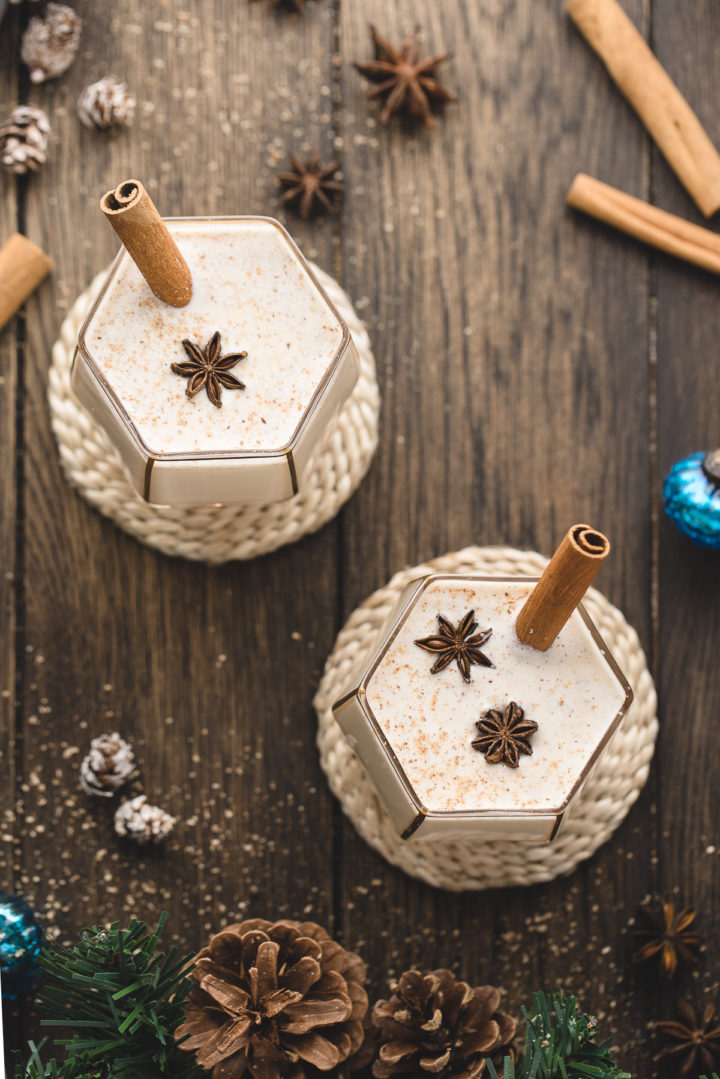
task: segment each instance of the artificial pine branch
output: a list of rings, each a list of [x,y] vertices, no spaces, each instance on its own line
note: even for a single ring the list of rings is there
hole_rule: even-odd
[[[69,1034],[54,1043],[64,1048],[66,1056],[62,1062],[43,1064],[38,1049],[31,1045],[31,1058],[23,1074],[29,1079],[154,1079],[169,1075],[174,1079],[197,1079],[204,1074],[190,1054],[179,1051],[173,1035],[184,1018],[184,1005],[190,985],[187,975],[192,956],[180,957],[174,947],[166,955],[157,949],[167,916],[163,914],[155,931],[150,933],[145,924],[134,918],[126,930],[113,923],[109,928],[95,927],[84,930],[80,940],[72,949],[46,949],[39,960],[45,977],[37,999],[43,1015],[42,1026],[65,1030]]]
[[[531,1011],[522,1009],[526,1025],[525,1045],[522,1061],[522,1079],[631,1079],[630,1074],[620,1070],[613,1060],[607,1042],[598,1043],[594,1041],[597,1031],[596,1020],[580,1011],[576,997],[557,992],[553,994],[535,992]],[[486,1061],[489,1079],[516,1079],[516,1069],[512,1060],[507,1056],[504,1061],[503,1076],[499,1076],[490,1059]]]

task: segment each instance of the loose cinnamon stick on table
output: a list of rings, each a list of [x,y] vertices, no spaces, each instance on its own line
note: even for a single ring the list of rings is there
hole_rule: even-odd
[[[584,595],[610,551],[610,543],[604,535],[588,525],[578,524],[569,530],[517,616],[516,630],[519,640],[545,652],[552,644]]]
[[[100,201],[101,209],[135,262],[152,290],[158,298],[175,307],[184,307],[192,296],[192,278],[188,267],[168,229],[142,184],[138,180],[130,179],[120,184],[115,190],[107,192]]]
[[[566,196],[567,204],[661,250],[720,275],[720,235],[660,209],[580,172],[576,177]]]
[[[17,232],[0,249],[0,329],[4,326],[52,269],[52,262],[42,249]]]
[[[720,208],[720,156],[691,107],[667,74],[617,0],[567,0],[566,11],[590,45],[598,54],[621,91],[637,112],[663,154],[704,215],[709,217]]]

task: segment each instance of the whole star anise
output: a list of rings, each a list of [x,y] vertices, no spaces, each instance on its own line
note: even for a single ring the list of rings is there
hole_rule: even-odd
[[[456,101],[457,97],[443,86],[435,77],[436,68],[452,54],[446,52],[418,60],[419,30],[406,38],[398,48],[371,26],[370,31],[375,51],[375,59],[368,62],[355,62],[354,66],[363,77],[376,84],[367,92],[368,99],[381,98],[386,101],[380,119],[386,125],[394,114],[405,113],[410,119],[428,126],[433,124],[432,107]]]
[[[688,932],[688,928],[695,919],[697,910],[693,907],[685,908],[676,914],[674,903],[666,897],[659,905],[646,905],[639,908],[638,915],[641,924],[636,931],[637,936],[650,938],[633,956],[633,962],[642,962],[658,956],[661,975],[669,978],[674,976],[679,965],[693,966],[695,962],[694,952],[701,947],[705,940],[696,932]]]
[[[415,645],[438,656],[431,669],[431,673],[435,674],[445,669],[455,660],[465,682],[469,683],[471,679],[470,669],[472,664],[488,667],[494,666],[490,659],[481,651],[482,646],[488,641],[492,633],[492,628],[475,634],[477,627],[474,610],[470,610],[456,627],[441,614],[437,615],[439,626],[439,634],[416,640]]]
[[[296,209],[304,220],[313,215],[321,209],[333,210],[332,197],[343,192],[343,185],[334,178],[340,166],[338,160],[327,164],[323,163],[321,155],[317,152],[304,161],[293,154],[290,159],[291,171],[279,173],[278,180],[286,189],[280,198],[282,202]]]
[[[473,748],[483,753],[488,763],[503,763],[513,768],[518,768],[520,754],[532,755],[532,748],[528,739],[538,730],[538,724],[525,718],[524,711],[515,701],[508,704],[503,713],[496,709],[489,709],[482,718],[476,722],[479,733],[472,743]]]
[[[211,402],[218,408],[222,407],[221,388],[234,389],[245,389],[245,384],[228,372],[248,355],[245,351],[233,354],[221,355],[220,332],[216,331],[203,349],[188,339],[183,339],[182,344],[190,360],[179,363],[171,363],[172,372],[189,379],[186,389],[186,396],[191,399],[204,387]]]
[[[701,1073],[711,1073],[720,1059],[720,1027],[715,1019],[715,1004],[707,1004],[701,1020],[692,1007],[684,1001],[680,1001],[676,1004],[681,1021],[660,1021],[655,1024],[657,1030],[674,1043],[661,1050],[655,1057],[656,1061],[672,1059],[680,1063],[680,1075],[696,1077]]]

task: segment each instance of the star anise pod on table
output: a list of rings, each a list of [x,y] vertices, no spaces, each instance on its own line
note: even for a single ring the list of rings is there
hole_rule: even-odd
[[[633,956],[633,962],[642,962],[658,956],[660,972],[665,977],[673,977],[679,965],[693,966],[696,960],[695,953],[704,943],[703,938],[695,932],[687,931],[697,915],[694,907],[685,908],[676,914],[674,903],[666,897],[657,905],[652,904],[641,906],[637,912],[641,924],[636,931],[637,936],[649,938]]]
[[[371,24],[370,31],[376,55],[371,62],[354,62],[355,69],[365,78],[375,84],[368,92],[368,99],[381,98],[386,102],[380,117],[382,123],[387,124],[393,115],[403,113],[413,120],[430,127],[433,123],[432,108],[457,100],[457,96],[446,89],[435,77],[436,68],[452,54],[447,52],[419,59],[419,30],[409,36],[397,48]]]
[[[492,628],[476,634],[477,627],[474,610],[470,610],[456,627],[441,614],[437,615],[439,626],[438,634],[415,640],[417,646],[438,656],[431,669],[432,674],[438,673],[450,665],[454,660],[465,682],[471,682],[471,665],[490,667],[494,666],[490,659],[481,651],[482,646],[488,641],[492,633]]]
[[[715,1004],[707,1004],[701,1019],[687,1002],[680,1001],[676,1004],[681,1021],[660,1021],[655,1024],[657,1030],[673,1043],[662,1049],[655,1057],[656,1061],[671,1061],[680,1064],[680,1076],[695,1078],[704,1073],[710,1074],[720,1060],[720,1027],[715,1017]]]
[[[503,763],[513,768],[518,768],[520,754],[532,755],[532,748],[528,739],[538,730],[538,723],[525,718],[524,711],[516,702],[511,701],[502,713],[499,709],[489,709],[482,718],[476,722],[479,734],[472,742],[472,747],[484,754],[486,760],[490,763]]]
[[[317,151],[304,161],[295,155],[290,158],[291,170],[278,174],[278,180],[286,189],[281,197],[282,203],[296,209],[304,220],[323,209],[330,211],[333,207],[332,198],[343,192],[343,185],[334,178],[341,164],[336,160],[326,165]]]
[[[204,387],[211,402],[218,408],[222,407],[221,394],[222,387],[229,389],[245,389],[245,384],[228,372],[248,355],[246,351],[225,356],[221,355],[220,332],[216,331],[203,349],[186,338],[181,342],[190,360],[183,362],[170,364],[173,372],[187,378],[186,396],[191,399]]]

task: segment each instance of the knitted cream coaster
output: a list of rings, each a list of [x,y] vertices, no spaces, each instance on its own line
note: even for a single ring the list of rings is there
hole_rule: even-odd
[[[70,387],[70,373],[78,332],[107,275],[102,272],[76,302],[64,322],[52,352],[48,393],[51,421],[65,475],[91,505],[141,541],[170,555],[216,563],[237,559],[249,559],[271,551],[316,530],[333,518],[359,485],[368,470],[377,445],[380,401],[374,361],[369,338],[345,292],[334,279],[313,265],[313,272],[348,326],[360,359],[360,376],[353,391],[307,469],[302,491],[289,500],[268,505],[175,507],[153,506],[144,501],[130,484],[119,455],[104,431],[74,397]]]
[[[386,587],[374,593],[354,611],[340,633],[328,661],[314,702],[319,718],[318,743],[321,763],[331,788],[362,837],[392,863],[428,883],[456,891],[540,883],[570,872],[607,840],[623,820],[646,781],[658,729],[655,687],[637,636],[620,612],[593,588],[582,600],[634,691],[634,701],[591,776],[568,813],[561,832],[553,843],[541,845],[526,842],[402,840],[398,835],[364,767],[355,756],[333,716],[331,706],[348,687],[353,672],[367,654],[407,583],[424,575],[442,573],[538,576],[549,560],[536,553],[501,547],[470,547],[395,574]]]

